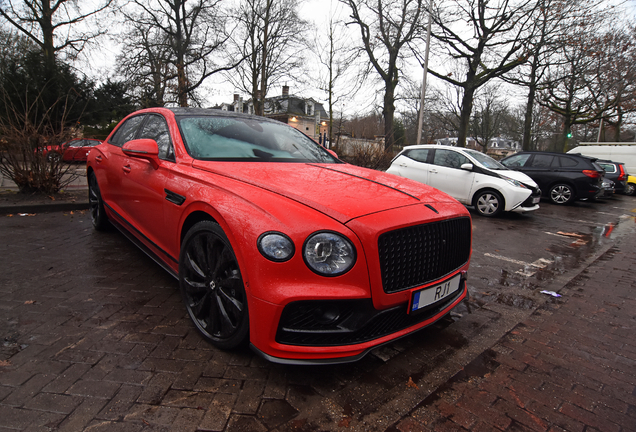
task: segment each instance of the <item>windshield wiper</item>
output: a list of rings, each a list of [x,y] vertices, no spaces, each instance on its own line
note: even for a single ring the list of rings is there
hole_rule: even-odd
[[[258,149],[253,149],[253,152],[256,157],[263,159],[271,159],[274,155],[271,153]]]

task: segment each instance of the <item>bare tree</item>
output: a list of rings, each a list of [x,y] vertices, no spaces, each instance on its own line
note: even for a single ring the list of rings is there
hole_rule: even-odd
[[[301,20],[297,12],[297,2],[293,0],[243,0],[235,13],[235,18],[239,21],[232,40],[236,52],[235,57],[246,60],[231,74],[227,74],[227,78],[238,88],[251,95],[255,114],[264,115],[264,100],[271,86],[282,81],[286,78],[292,78],[301,75],[298,71],[303,67],[302,52],[306,46],[304,38],[308,24]]]
[[[471,121],[469,125],[469,130],[476,142],[481,148],[482,152],[486,153],[490,141],[501,134],[505,115],[508,108],[499,96],[500,92],[500,87],[495,85],[482,87],[481,93],[476,96],[474,108]]]
[[[89,31],[79,31],[79,24],[107,9],[113,4],[115,0],[100,0],[92,2],[86,7],[87,2],[81,2],[77,0],[5,0],[0,3],[0,16],[38,45],[44,54],[47,71],[54,71],[57,52],[66,51],[73,55],[79,54],[90,41],[105,32],[94,24],[90,26],[82,26],[82,28],[89,28]]]
[[[355,50],[350,49],[347,36],[344,28],[331,14],[329,21],[325,39],[319,36],[324,32],[317,30],[311,50],[316,54],[321,66],[318,79],[320,89],[327,93],[329,120],[329,142],[333,142],[333,134],[334,110],[338,103],[350,97],[358,91],[363,81],[364,69],[358,69],[358,75],[353,71],[357,57]]]
[[[441,55],[452,61],[460,61],[465,72],[460,76],[440,70],[433,70],[429,68],[429,72],[436,77],[461,89],[463,93],[460,113],[457,146],[465,146],[475,93],[477,89],[493,79],[497,78],[519,66],[527,60],[529,54],[527,48],[529,32],[536,7],[536,0],[521,0],[516,2],[509,0],[448,0],[440,4],[433,14],[434,29],[432,35],[439,43]]]
[[[562,61],[550,69],[547,79],[550,85],[543,88],[537,102],[560,116],[562,123],[560,139],[554,143],[554,150],[560,152],[564,151],[573,135],[573,126],[591,123],[599,120],[616,103],[616,95],[610,91],[613,84],[607,74],[598,75],[602,71],[607,71],[607,67],[604,63],[599,48],[599,37],[598,22],[584,22],[575,28],[562,43],[557,52]]]
[[[135,31],[140,30],[154,36],[147,48],[152,48],[158,59],[165,55],[168,68],[176,73],[176,99],[179,106],[188,106],[190,101],[196,98],[196,90],[213,74],[234,68],[241,59],[234,59],[220,64],[216,62],[221,56],[223,47],[229,36],[226,27],[227,21],[221,8],[221,0],[132,0],[131,5],[135,10],[130,9],[125,13],[126,19],[135,21]],[[172,75],[166,74],[163,79],[169,79]]]
[[[176,69],[170,61],[171,49],[165,34],[159,28],[149,28],[137,19],[129,19],[128,28],[124,34],[127,39],[126,50],[117,57],[117,70],[131,85],[136,103],[141,107],[165,106],[167,104],[176,104],[178,93],[172,90],[176,87],[169,84],[177,78]]]
[[[394,123],[396,90],[399,80],[400,72],[406,58],[412,55],[416,41],[420,40],[425,30],[421,22],[425,9],[423,0],[339,0],[351,9],[351,22],[359,27],[362,41],[362,48],[367,55],[373,67],[380,77],[384,85],[383,111],[385,140],[385,149],[390,149],[394,143]]]
[[[426,94],[425,107],[423,114],[421,144],[434,143],[436,139],[447,137],[447,130],[445,126],[445,121],[440,121],[443,117],[441,114],[441,92],[434,88],[429,88]],[[419,115],[421,100],[421,82],[418,84],[414,83],[410,83],[406,87],[402,101],[406,108],[399,113],[404,125],[406,142],[414,145],[417,141]]]
[[[626,29],[619,26],[594,39],[595,49],[591,54],[597,60],[593,73],[593,78],[597,86],[602,88],[601,96],[610,100],[611,104],[602,117],[603,122],[599,124],[600,129],[599,136],[604,139],[603,125],[610,125],[613,129],[613,135],[611,139],[616,142],[620,140],[621,130],[626,117],[630,114],[636,112],[636,27],[628,24]],[[603,105],[603,101],[596,101],[596,106]]]

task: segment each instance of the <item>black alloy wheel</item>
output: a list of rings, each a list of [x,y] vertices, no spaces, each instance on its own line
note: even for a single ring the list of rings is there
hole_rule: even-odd
[[[189,315],[200,333],[215,346],[222,349],[232,349],[244,343],[248,336],[249,323],[246,293],[237,260],[228,239],[218,224],[210,221],[203,221],[194,225],[188,232],[182,243],[179,264],[179,280],[181,294]]]
[[[550,201],[556,204],[562,205],[571,203],[575,198],[574,192],[570,186],[565,184],[556,184],[550,189],[549,194]]]
[[[490,190],[486,190],[478,192],[474,199],[474,206],[479,215],[487,217],[492,217],[496,216],[502,212],[504,207],[504,201],[502,196],[498,192]]]
[[[47,153],[47,160],[52,163],[56,163],[61,161],[62,157],[61,157],[60,153],[54,151]]]
[[[93,225],[96,230],[103,231],[107,229],[109,225],[107,217],[104,210],[104,206],[95,174],[91,172],[88,179],[89,187],[88,191],[89,199],[89,205],[91,218]]]

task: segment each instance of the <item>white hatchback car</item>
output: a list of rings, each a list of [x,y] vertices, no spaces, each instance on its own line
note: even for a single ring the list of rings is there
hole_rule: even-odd
[[[450,195],[465,205],[472,206],[482,216],[494,216],[503,211],[526,212],[538,209],[541,193],[536,183],[525,174],[507,168],[492,158],[476,150],[442,145],[418,145],[405,147],[393,160],[387,172],[418,181],[436,188]]]

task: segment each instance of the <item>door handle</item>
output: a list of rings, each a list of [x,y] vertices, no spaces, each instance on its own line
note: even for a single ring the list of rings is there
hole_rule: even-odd
[[[99,155],[95,157],[95,159],[98,163],[102,162],[102,156],[99,156]]]
[[[123,168],[122,168],[125,173],[129,173],[131,172],[131,168],[130,165],[125,165],[127,166],[123,166]]]

